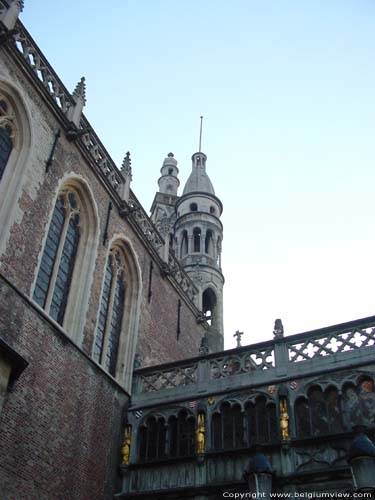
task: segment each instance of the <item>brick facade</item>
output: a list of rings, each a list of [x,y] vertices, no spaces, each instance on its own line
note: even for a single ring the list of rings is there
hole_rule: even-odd
[[[140,282],[139,321],[130,341],[136,340],[135,352],[140,354],[143,367],[197,355],[204,327],[196,322],[200,313],[191,299],[163,269],[163,259],[128,218],[121,213],[122,207],[118,195],[100,172],[94,168],[89,154],[80,141],[69,141],[66,134],[66,122],[35,76],[15,52],[5,46],[0,49],[0,91],[13,102],[21,144],[14,172],[8,165],[0,184],[0,338],[26,360],[28,366],[5,394],[3,409],[0,415],[0,500],[22,499],[33,500],[108,500],[119,490],[120,449],[125,420],[125,410],[129,395],[121,380],[117,381],[91,359],[105,267],[111,242],[122,239],[132,253]],[[83,186],[90,201],[92,225],[87,247],[92,256],[92,266],[86,276],[79,276],[80,269],[74,269],[73,282],[78,287],[80,278],[84,280],[84,303],[78,319],[83,325],[78,336],[73,336],[68,328],[60,327],[31,299],[46,236],[59,188],[72,179]],[[55,135],[60,128],[61,132],[51,167],[46,173],[46,161],[50,156]],[[112,205],[107,230],[107,239],[103,241],[110,201]],[[150,262],[153,266],[151,288],[150,283]],[[133,363],[125,368],[131,375]]]

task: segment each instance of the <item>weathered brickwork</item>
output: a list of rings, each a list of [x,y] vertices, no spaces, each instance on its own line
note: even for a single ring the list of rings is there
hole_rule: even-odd
[[[123,408],[127,400],[126,393],[82,353],[56,328],[51,324],[10,286],[2,280],[0,288],[0,334],[10,345],[27,359],[29,366],[7,395],[0,421],[0,486],[2,500],[19,499],[76,499],[81,498],[110,499],[115,483],[116,464],[120,459],[118,446]]]
[[[96,258],[86,315],[82,344],[86,353],[91,352],[108,246],[102,243],[109,202],[111,197],[103,183],[94,173],[74,143],[70,142],[62,135],[57,145],[54,162],[47,174],[45,170],[45,164],[52,146],[54,135],[60,124],[49,114],[41,97],[16,72],[8,70],[11,60],[0,66],[0,75],[6,80],[12,80],[21,95],[28,113],[32,117],[33,145],[30,150],[20,195],[14,210],[14,220],[6,239],[6,246],[0,258],[1,270],[7,278],[25,294],[31,296],[43,244],[58,190],[64,181],[70,177],[81,179],[88,185],[95,202],[99,221],[95,244]],[[152,281],[152,299],[148,301],[149,266],[151,257],[149,251],[134,232],[130,224],[119,215],[118,210],[115,206],[111,213],[108,229],[108,242],[116,236],[125,238],[131,243],[140,265],[143,284],[142,311],[139,327],[139,351],[145,364],[166,362],[197,354],[198,349],[203,330],[197,325],[195,316],[167,279],[161,277],[159,266],[155,263]],[[184,343],[177,341],[177,300],[181,300],[181,340],[184,335]]]
[[[7,166],[0,183],[0,338],[28,362],[27,368],[6,393],[0,419],[0,500],[108,500],[120,489],[119,470],[120,452],[134,353],[139,353],[144,367],[197,355],[204,328],[197,323],[198,310],[172,279],[162,273],[162,261],[156,250],[121,211],[120,199],[97,169],[93,168],[92,158],[80,141],[69,141],[64,131],[66,120],[37,80],[7,48],[0,47],[0,91],[14,106],[21,146]],[[60,327],[31,300],[52,214],[59,190],[68,184],[78,186],[84,194],[81,200],[82,226],[81,235],[85,235],[85,253],[79,264],[73,268],[72,287],[81,288],[82,306],[72,322]],[[131,349],[120,348],[118,361],[127,377],[114,379],[91,359],[102,293],[104,273],[111,243],[122,240],[134,266],[133,273],[137,278],[137,296],[132,305],[138,312],[127,344]],[[50,168],[46,171],[57,130],[61,130]],[[75,306],[69,293],[67,312]],[[125,310],[123,323],[131,315]],[[113,205],[108,219],[109,202]],[[150,286],[150,264],[153,268]]]

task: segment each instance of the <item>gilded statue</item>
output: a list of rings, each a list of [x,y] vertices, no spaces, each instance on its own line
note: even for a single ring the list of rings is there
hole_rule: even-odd
[[[280,402],[280,427],[282,440],[288,440],[289,438],[289,419],[287,403],[286,399],[282,399]]]
[[[129,463],[130,456],[131,436],[131,426],[127,426],[125,429],[125,433],[124,440],[121,452],[122,452],[122,464],[124,465],[128,465]]]
[[[196,435],[197,451],[198,454],[204,454],[205,450],[205,419],[204,414],[200,413],[198,416]]]

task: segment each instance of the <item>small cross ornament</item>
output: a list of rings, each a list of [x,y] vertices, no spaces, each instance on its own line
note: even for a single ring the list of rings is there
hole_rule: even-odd
[[[244,333],[237,330],[235,334],[232,336],[236,337],[237,342],[237,346],[236,346],[237,348],[242,347],[241,342],[241,338],[243,334]]]

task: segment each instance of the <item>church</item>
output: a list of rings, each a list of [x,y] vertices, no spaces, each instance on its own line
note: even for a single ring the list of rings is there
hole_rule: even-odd
[[[275,493],[296,498],[370,497],[375,489],[375,392],[374,388],[375,316],[286,337],[281,320],[276,320],[272,340],[242,347],[239,331],[236,348],[224,351],[223,303],[224,271],[221,264],[224,230],[220,217],[224,208],[209,176],[209,160],[201,148],[192,155],[191,175],[180,191],[178,163],[172,152],[162,159],[158,186],[149,215],[131,189],[132,169],[130,153],[124,152],[123,164],[118,168],[82,111],[86,101],[84,77],[69,92],[18,17],[24,3],[20,0],[0,1],[0,499],[49,500],[169,499],[271,498]]]

